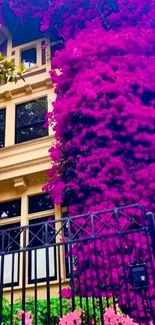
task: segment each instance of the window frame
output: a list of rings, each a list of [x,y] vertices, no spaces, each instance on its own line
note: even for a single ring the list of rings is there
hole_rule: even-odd
[[[45,193],[41,192],[43,193],[32,194],[27,196],[28,200],[28,215],[32,215],[40,213],[41,214],[45,212],[46,211],[54,211],[54,203],[51,202],[51,204],[53,207],[46,209],[44,209],[32,212],[32,211],[29,210],[33,208],[32,207],[30,201],[32,198],[38,198],[36,197],[40,196],[38,197],[43,196],[41,197],[46,196],[48,197],[49,196],[48,193]],[[50,199],[49,197],[48,199]]]
[[[53,255],[54,261],[54,276],[49,276],[49,281],[51,281],[52,282],[57,280],[57,261],[56,242],[56,236],[54,240],[51,244],[51,246],[49,244],[46,248],[46,245],[37,247],[36,246],[32,247],[31,248],[28,253],[28,268],[27,270],[28,274],[27,285],[31,285],[35,283],[45,283],[47,280],[46,276],[38,279],[32,279],[31,275],[32,271],[32,252],[35,252],[36,250],[36,255],[38,250],[44,250],[46,255],[46,249],[48,249],[48,255],[50,252],[49,253],[50,249],[51,248],[53,247],[54,251],[54,257]],[[39,219],[44,219],[52,217],[53,219],[54,220],[55,220],[55,216],[53,212],[53,214],[49,214],[49,209],[48,211],[48,215],[44,216],[41,215],[41,211],[40,214],[37,218],[29,218],[29,229],[31,229],[31,226],[30,221],[34,221],[32,228],[36,226],[34,225],[41,225],[39,226],[46,224],[44,223],[49,221],[40,221],[39,223]],[[28,243],[29,245],[30,238],[30,234],[29,232],[28,239]],[[53,244],[55,245],[52,246],[52,243]],[[36,224],[35,222],[36,219]],[[46,269],[46,264],[45,267]],[[50,256],[49,257],[50,259]]]
[[[46,123],[46,119],[43,120],[45,121],[30,124],[28,125],[22,126],[17,128],[17,107],[22,105],[26,105],[32,102],[34,102],[38,100],[45,99],[46,97],[47,103],[47,112],[45,113],[48,113],[48,94],[44,95],[43,95],[39,97],[33,99],[32,97],[29,101],[17,102],[15,105],[15,145],[20,144],[27,143],[25,142],[33,141],[44,138],[48,136],[49,136],[49,130],[47,127],[47,134],[44,136],[39,137],[32,139],[27,140],[20,142],[17,141],[18,137],[18,131],[22,129],[26,129],[28,127],[33,127],[33,126],[41,124]]]
[[[4,146],[0,147],[0,149],[5,148],[5,143],[6,129],[6,108],[0,108],[0,111],[4,111],[4,131],[1,131],[0,129],[0,136],[2,133],[3,137],[3,145]]]
[[[35,43],[28,46],[24,47],[23,46],[20,50],[20,64],[24,64],[24,62],[22,60],[22,53],[26,51],[30,50],[34,48],[36,49],[36,64],[35,64],[31,67],[27,67],[25,66],[26,71],[28,71],[34,69],[38,67],[39,57],[37,49],[37,43]]]
[[[4,250],[4,260],[3,277],[3,287],[6,288],[10,288],[13,284],[13,287],[18,287],[20,283],[20,274],[21,270],[20,259],[20,249],[21,239],[20,230],[21,224],[20,220],[16,220],[13,222],[4,224],[0,224],[0,232],[1,233],[5,232],[4,233],[4,234],[13,230],[11,226],[14,225],[15,225],[15,228],[19,229],[19,252],[17,249],[12,251],[9,252],[11,253],[5,253],[5,247]],[[4,274],[5,268],[5,260],[6,256],[12,256],[13,258],[13,254],[17,254],[17,274],[14,273],[14,278],[16,275],[17,277],[17,281],[14,281],[12,284],[12,281],[5,283],[5,272]],[[15,260],[14,262],[14,271],[15,273]],[[12,268],[11,266],[10,271],[12,273]],[[1,260],[0,262],[0,270],[1,268]],[[0,252],[0,254],[1,258],[2,256]],[[2,226],[4,229],[2,229],[1,228]],[[5,230],[5,227],[7,229]],[[7,250],[6,252],[8,252]],[[12,274],[11,275],[12,278]],[[1,249],[0,251],[1,252]]]
[[[34,223],[41,223],[41,218],[46,218],[60,221],[60,223],[55,222],[55,241],[51,240],[51,242],[47,245],[50,259],[52,253],[53,263],[54,267],[51,266],[50,271],[52,276],[49,277],[50,285],[56,284],[57,285],[59,281],[59,275],[58,266],[60,262],[62,263],[61,274],[61,278],[65,284],[69,279],[66,273],[65,255],[64,246],[60,244],[60,261],[58,256],[59,236],[56,235],[58,230],[57,225],[61,225],[61,213],[66,212],[65,208],[58,207],[53,204],[54,208],[52,209],[42,211],[33,213],[28,213],[28,197],[32,196],[36,196],[42,194],[42,192],[39,185],[38,190],[32,188],[26,195],[26,200],[24,195],[12,197],[11,196],[9,200],[1,201],[2,203],[15,200],[21,198],[21,206],[23,198],[26,203],[27,209],[24,209],[24,216],[21,208],[21,216],[10,218],[5,218],[0,221],[0,226],[8,226],[8,229],[13,227],[11,226],[18,223],[20,228],[25,227],[28,232],[29,223],[32,219]],[[47,281],[46,277],[35,279],[35,262],[31,263],[31,268],[29,261],[29,251],[34,252],[34,248],[29,249],[29,236],[26,236],[26,254],[27,258],[26,267],[26,288],[30,288],[34,287],[35,282],[38,287],[46,285]],[[17,253],[18,255],[15,259],[14,279],[18,279],[18,282],[9,283],[3,284],[6,291],[10,290],[12,284],[14,288],[22,289],[22,273],[23,267],[21,263],[23,256],[23,249],[22,251],[23,243],[23,239],[20,234],[20,247],[19,251],[12,251],[13,253]],[[40,246],[39,245],[38,249],[46,249],[46,245]],[[54,248],[54,252],[50,252],[50,247]],[[44,255],[41,255],[41,258],[46,262]],[[32,252],[32,259],[36,258],[35,257]],[[38,272],[38,278],[40,275]],[[35,248],[37,251],[37,247],[34,247]],[[39,255],[36,257],[39,258]],[[39,265],[36,266],[39,267]]]

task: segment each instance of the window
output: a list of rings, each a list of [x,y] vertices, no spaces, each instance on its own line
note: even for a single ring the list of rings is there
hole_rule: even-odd
[[[51,245],[55,243],[55,233],[54,229],[50,225],[50,221],[48,224],[48,220],[51,218],[49,217],[45,217],[47,218],[42,218],[31,220],[29,223],[30,227],[29,228],[29,246],[33,250],[30,250],[29,255],[28,283],[34,283],[36,279],[38,281],[36,282],[41,282],[46,281],[47,275],[46,254],[48,250],[49,262],[49,270],[50,280],[55,280],[56,278],[56,251],[55,246],[47,246],[45,249],[45,243],[47,243]]]
[[[0,109],[0,148],[4,147],[5,143],[5,109]]]
[[[12,276],[13,278],[13,284],[18,286],[19,282],[19,264],[20,266],[19,259],[19,255],[18,251],[20,247],[20,223],[16,223],[10,225],[0,226],[0,252],[5,252],[4,258],[3,279],[3,283],[6,287],[11,285],[12,283]],[[1,267],[2,256],[0,253],[0,273],[2,272]]]
[[[21,199],[16,199],[18,200],[7,201],[9,202],[4,202],[0,203],[0,220],[2,219],[16,217],[21,215]]]
[[[25,50],[24,49],[21,53],[21,60],[23,64],[24,64],[27,69],[33,67],[37,64],[37,54],[35,46],[34,48],[29,49]]]
[[[34,213],[35,213],[52,209],[54,209],[54,204],[52,203],[52,199],[46,194],[42,193],[34,196],[29,197],[29,201],[28,212],[29,214]]]
[[[48,135],[48,131],[44,126],[46,120],[47,106],[47,97],[45,97],[39,99],[24,103],[16,106],[16,135],[15,139],[16,143],[20,143],[39,138],[43,137]]]

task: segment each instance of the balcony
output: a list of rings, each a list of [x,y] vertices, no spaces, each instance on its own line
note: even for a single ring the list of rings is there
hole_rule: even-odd
[[[44,39],[41,39],[14,47],[12,45],[11,35],[8,41],[8,51],[7,49],[8,54],[7,56],[9,60],[13,61],[18,68],[22,62],[25,67],[26,71],[24,75],[25,82],[19,78],[17,83],[1,84],[0,89],[0,103],[5,100],[9,100],[16,97],[20,94],[30,94],[34,92],[36,88],[43,87],[51,88],[52,84],[50,80],[49,72],[51,68],[50,55],[50,46],[48,45],[46,47],[46,42]],[[46,51],[42,49],[43,43],[46,48]]]

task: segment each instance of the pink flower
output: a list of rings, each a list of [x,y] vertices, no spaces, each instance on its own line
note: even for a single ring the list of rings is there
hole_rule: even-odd
[[[66,315],[64,315],[61,319],[60,317],[59,324],[60,325],[80,325],[82,324],[82,320],[81,318],[82,314],[82,310],[76,310],[72,312],[71,312]]]
[[[136,323],[127,315],[122,314],[118,313],[116,314],[113,308],[109,307],[110,308],[107,308],[105,312],[103,318],[104,316],[104,321],[105,325],[138,325],[138,323]]]
[[[26,325],[32,325],[32,321],[33,321],[31,314],[31,312],[25,312],[22,310],[17,313],[17,318],[18,320],[22,320],[24,316],[25,324]]]

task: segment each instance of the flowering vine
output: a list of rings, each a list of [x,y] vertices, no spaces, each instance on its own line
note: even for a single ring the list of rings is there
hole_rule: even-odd
[[[149,7],[146,2],[137,1],[137,8],[132,1],[126,1],[126,6],[119,1],[119,11],[108,16],[107,23],[113,26],[107,31],[103,26],[103,21],[98,17],[91,21],[87,21],[85,28],[78,31],[72,39],[68,39],[63,50],[57,52],[52,62],[53,66],[62,72],[58,75],[52,71],[51,76],[56,85],[57,98],[53,105],[53,110],[48,119],[53,123],[53,118],[56,122],[54,127],[57,143],[56,147],[51,149],[50,154],[54,164],[49,173],[51,179],[45,188],[51,195],[57,204],[61,204],[64,196],[68,204],[69,215],[98,211],[128,204],[141,203],[148,209],[155,209],[154,199],[155,141],[154,127],[155,123],[155,94],[154,89],[155,83],[154,70],[155,66],[154,49],[155,31],[153,27],[153,19],[154,9],[151,2]],[[153,269],[155,262],[149,259],[149,251],[151,243],[147,241],[146,233],[136,233],[123,237],[121,244],[119,238],[105,240],[104,237],[95,244],[87,242],[81,246],[76,244],[72,252],[76,258],[76,266],[75,271],[78,275],[74,282],[74,288],[79,292],[89,296],[103,294],[109,296],[112,292],[117,296],[122,307],[126,306],[131,315],[143,325],[146,321],[146,313],[149,319],[148,305],[141,292],[135,293],[130,282],[126,286],[126,279],[130,278],[129,270],[131,264],[147,262],[149,281],[148,296],[153,309],[155,307]],[[102,237],[110,233],[109,227],[116,227],[116,220],[112,220],[102,228],[107,219],[107,214],[100,214],[100,219],[96,220],[95,226]],[[127,224],[126,218],[122,215],[119,221],[122,229],[131,228],[131,223]],[[90,225],[85,223],[85,228],[90,234]],[[84,224],[85,220],[81,218],[79,224]],[[126,274],[122,263],[127,268]],[[137,220],[140,224],[140,219],[137,214]],[[123,254],[119,248],[123,246]]]
[[[57,98],[49,115],[49,124],[55,122],[54,128],[57,144],[49,150],[53,166],[49,172],[49,181],[45,189],[50,193],[56,204],[62,204],[65,199],[69,208],[67,212],[71,215],[136,203],[142,203],[146,209],[155,210],[154,198],[155,194],[155,81],[155,59],[154,55],[155,41],[155,5],[154,0],[135,0],[99,1],[95,0],[77,1],[43,1],[25,0],[8,1],[9,7],[23,20],[30,16],[34,18],[40,18],[42,31],[48,30],[52,26],[58,29],[65,41],[64,49],[56,53],[52,61],[52,67],[61,71],[57,74],[51,70],[51,78],[56,85],[55,90]],[[118,237],[115,241],[109,239],[108,244],[101,240],[97,242],[97,247],[100,277],[110,286],[109,274],[112,262],[113,274],[113,282],[116,288],[119,284],[119,297],[123,305],[129,304],[132,309],[132,315],[136,317],[135,303],[142,321],[146,313],[147,303],[140,292],[136,295],[131,287],[127,294],[122,257],[119,249],[120,241]],[[152,274],[152,261],[148,260],[149,252],[149,245],[143,232],[140,239],[138,233],[123,238],[125,266],[129,267],[131,263],[147,262],[149,279],[148,297],[155,309],[154,280]],[[80,273],[80,288],[77,282],[78,289],[90,295],[92,294],[92,280],[96,296],[98,292],[98,281],[96,276],[94,246],[86,243],[81,251],[81,246],[75,246],[74,253],[76,255],[79,268],[88,264],[86,271]],[[99,229],[106,220],[106,216],[102,214],[95,226]],[[122,228],[126,226],[126,220],[122,217],[120,221]],[[103,284],[102,290],[105,295],[105,288]],[[1,1],[1,8],[5,3]]]

